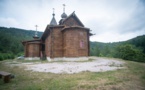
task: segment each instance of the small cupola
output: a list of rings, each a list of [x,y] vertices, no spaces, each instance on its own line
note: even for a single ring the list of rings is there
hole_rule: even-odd
[[[61,16],[62,20],[63,19],[67,18],[67,14],[65,12],[65,4],[63,4],[63,14]]]
[[[36,29],[35,33],[33,37],[35,39],[39,39],[39,36],[37,34],[37,29],[38,25],[35,25]]]

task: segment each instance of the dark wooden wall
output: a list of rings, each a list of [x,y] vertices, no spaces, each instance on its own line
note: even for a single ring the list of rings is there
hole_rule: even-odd
[[[63,56],[66,57],[77,57],[84,56],[88,56],[88,43],[87,34],[86,30],[78,29],[68,29],[70,30],[65,30],[63,33],[63,47],[64,51]]]
[[[38,43],[27,43],[25,47],[26,47],[25,50],[26,48],[25,53],[25,57],[40,57],[41,45]]]

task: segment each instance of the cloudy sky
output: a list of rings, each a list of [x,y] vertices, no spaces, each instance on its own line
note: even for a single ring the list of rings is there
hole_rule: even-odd
[[[58,23],[61,18],[61,15],[63,11],[63,7],[62,4],[66,4],[66,8],[65,11],[67,15],[71,14],[74,11],[79,18],[85,26],[91,29],[93,34],[96,34],[93,36],[91,36],[90,40],[92,41],[107,42],[111,42],[122,41],[127,40],[134,37],[145,34],[145,0],[0,0],[0,26],[20,28],[30,30],[35,30],[35,27],[36,23],[39,27],[38,28],[39,31],[44,31],[46,27],[47,24],[49,24],[52,18],[52,8],[55,8],[55,17]]]

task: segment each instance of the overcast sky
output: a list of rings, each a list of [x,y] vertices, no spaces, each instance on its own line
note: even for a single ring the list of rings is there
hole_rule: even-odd
[[[111,42],[122,41],[127,40],[137,36],[145,34],[145,0],[0,0],[0,26],[10,27],[23,28],[21,29],[35,30],[35,27],[36,23],[39,27],[38,28],[39,31],[43,31],[43,33],[45,29],[47,24],[49,24],[52,18],[52,8],[55,8],[55,16],[57,23],[61,19],[61,15],[63,12],[63,8],[62,4],[66,4],[66,8],[65,11],[67,15],[70,15],[74,10],[78,17],[86,27],[90,28],[95,35],[90,38],[91,41],[107,42]]]

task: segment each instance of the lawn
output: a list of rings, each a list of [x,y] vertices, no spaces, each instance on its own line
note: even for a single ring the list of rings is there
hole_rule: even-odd
[[[127,63],[125,64],[126,68],[125,69],[115,70],[116,71],[99,72],[93,73],[95,72],[83,72],[76,74],[57,74],[47,73],[37,72],[27,71],[23,69],[26,67],[13,66],[15,67],[8,66],[3,63],[6,62],[11,62],[9,61],[3,61],[1,62],[0,63],[0,70],[9,72],[14,74],[15,76],[16,77],[9,82],[11,83],[7,83],[5,84],[1,79],[0,82],[0,90],[145,90],[145,63],[141,63],[129,61],[124,61]],[[44,63],[49,63],[47,62],[41,62]]]

